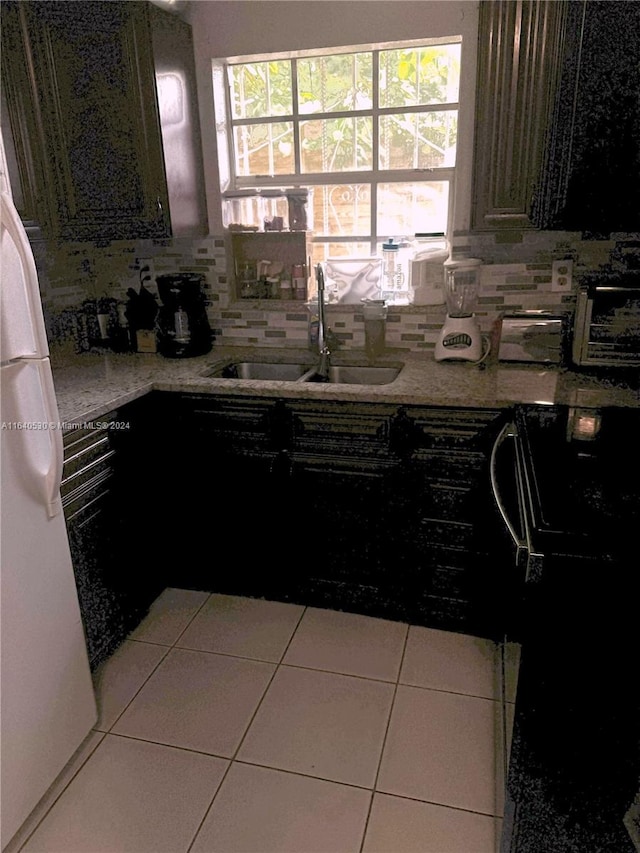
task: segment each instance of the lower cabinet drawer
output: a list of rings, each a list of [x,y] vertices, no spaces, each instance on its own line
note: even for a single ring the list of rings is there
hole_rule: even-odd
[[[441,546],[447,548],[469,549],[473,546],[474,530],[473,524],[430,518],[421,518],[417,532],[417,546],[418,550],[424,547],[425,553],[429,552],[433,546]]]
[[[471,608],[468,601],[455,598],[426,595],[418,603],[416,609],[419,616],[423,617],[428,626],[440,627],[446,630],[463,630],[468,626],[469,614]]]
[[[416,500],[418,510],[423,517],[437,519],[472,523],[476,509],[476,490],[467,486],[458,486],[437,482],[426,483]]]
[[[429,587],[430,593],[434,595],[466,600],[469,596],[471,591],[471,585],[469,571],[463,568],[458,568],[435,566],[431,575]]]

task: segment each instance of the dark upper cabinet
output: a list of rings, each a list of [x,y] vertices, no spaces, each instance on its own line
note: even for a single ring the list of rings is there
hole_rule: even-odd
[[[482,0],[480,7],[472,220],[474,230],[537,228],[571,230],[604,234],[614,231],[637,231],[640,227],[640,4],[635,0],[575,0],[551,2],[536,0]]]
[[[3,74],[22,187],[26,202],[25,217],[38,219],[47,233],[63,240],[104,240],[170,236],[172,232],[170,202],[157,93],[152,26],[162,26],[163,19],[152,15],[146,2],[114,0],[110,2],[7,2],[2,7],[3,41]],[[187,204],[196,200],[196,212],[188,223],[188,230],[202,233],[205,214],[201,188]],[[182,31],[189,26],[172,15],[178,45],[186,49],[186,61],[193,65],[192,46]],[[194,111],[188,88],[194,79],[179,70],[176,80],[182,81],[182,109]],[[202,166],[193,153],[200,145],[191,138],[191,184],[201,184],[193,170]],[[168,39],[156,39],[161,52]],[[183,209],[179,212],[181,224],[186,220]],[[164,83],[167,72],[164,49]],[[176,176],[187,186],[185,175]],[[176,184],[175,164],[171,176]]]
[[[206,201],[194,54],[191,26],[172,13],[150,4],[149,9],[157,95],[172,234],[176,236],[196,236],[208,233]]]
[[[640,227],[640,4],[636,2],[584,0],[562,4],[565,8],[561,50],[562,66],[548,139],[544,172],[534,207],[534,219],[540,227],[592,232],[596,235],[619,231],[637,231]]]
[[[539,2],[535,0],[484,0],[480,4],[472,208],[472,227],[475,231],[533,227],[531,204],[540,179],[546,134],[560,67],[559,59],[566,3]]]

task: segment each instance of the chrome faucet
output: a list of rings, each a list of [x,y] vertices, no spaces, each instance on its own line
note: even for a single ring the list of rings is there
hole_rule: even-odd
[[[326,326],[325,307],[325,290],[324,275],[322,267],[319,262],[316,266],[316,277],[318,297],[318,349],[319,357],[318,366],[316,372],[322,378],[327,379],[329,375],[329,365],[331,353],[328,344],[328,330]]]

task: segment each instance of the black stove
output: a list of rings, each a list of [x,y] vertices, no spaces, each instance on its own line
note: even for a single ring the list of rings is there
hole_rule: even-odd
[[[534,547],[544,553],[564,553],[616,559],[628,554],[632,542],[637,542],[637,532],[640,528],[640,410],[615,408],[591,409],[562,406],[528,406],[517,409],[516,421],[523,448]]]
[[[637,657],[640,644],[637,613],[637,542],[640,531],[640,409],[587,409],[543,405],[517,408],[516,415],[524,498],[521,508],[538,571],[529,575],[518,614],[522,649],[501,853],[633,853],[634,847],[621,821],[638,788],[640,765],[640,704],[637,688]]]

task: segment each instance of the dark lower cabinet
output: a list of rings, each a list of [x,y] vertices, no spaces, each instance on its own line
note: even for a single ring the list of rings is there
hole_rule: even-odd
[[[401,521],[404,559],[412,579],[413,623],[493,637],[500,623],[500,573],[498,561],[492,558],[493,500],[490,492],[489,461],[492,444],[503,422],[504,414],[498,410],[456,409],[408,406],[399,412],[404,436],[401,450],[405,472],[402,482],[405,510]]]
[[[401,508],[398,498],[397,481],[401,462],[391,451],[391,438],[396,407],[371,404],[300,402],[287,404],[289,435],[290,472],[289,494],[304,551],[294,582],[300,600],[326,607],[350,610],[390,618],[407,618],[405,583],[395,537],[398,526],[395,520]]]
[[[280,554],[291,533],[279,490],[279,472],[282,462],[277,439],[277,414],[281,407],[278,401],[261,398],[225,398],[208,395],[159,394],[155,396],[158,412],[156,436],[160,446],[159,464],[163,481],[156,497],[157,525],[163,541],[159,542],[159,558],[164,564],[170,584],[174,586],[236,594],[264,595],[281,570]]]
[[[497,561],[492,558],[488,461],[491,444],[504,418],[500,411],[155,392],[65,436],[66,453],[62,495],[92,667],[104,660],[142,619],[154,598],[166,585],[227,594],[260,597],[349,611],[446,629],[495,637],[499,626],[500,580]]]
[[[149,440],[147,410],[144,404],[132,404],[91,423],[67,432],[64,438],[65,459],[61,492],[90,663],[93,670],[114,651],[131,630],[137,626],[146,613],[149,605],[166,584],[155,550],[156,533],[150,511],[150,497],[154,492],[151,479],[155,464],[155,453]]]
[[[486,518],[490,502],[488,467],[489,450],[504,416],[500,411],[460,410],[380,404],[161,393],[156,395],[162,443],[169,451],[161,466],[167,477],[166,494],[158,493],[158,528],[163,541],[158,554],[171,584],[223,593],[249,595],[359,612],[431,626],[493,635],[499,583]]]

